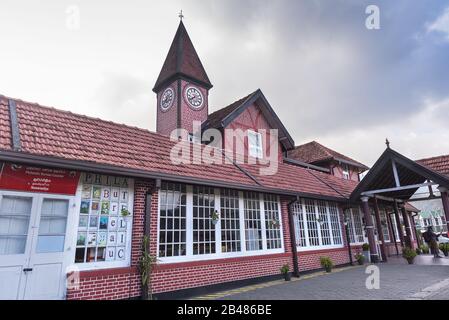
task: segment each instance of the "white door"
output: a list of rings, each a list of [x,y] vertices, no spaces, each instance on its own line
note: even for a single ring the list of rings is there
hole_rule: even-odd
[[[5,193],[0,195],[0,217],[9,223],[9,228],[0,232],[4,239],[3,246],[0,241],[0,255],[4,250],[5,254],[1,257],[0,270],[0,284],[4,284],[0,295],[1,299],[63,299],[65,292],[65,278],[67,262],[67,251],[71,249],[67,247],[67,229],[69,213],[73,203],[70,197],[47,195],[22,195]]]

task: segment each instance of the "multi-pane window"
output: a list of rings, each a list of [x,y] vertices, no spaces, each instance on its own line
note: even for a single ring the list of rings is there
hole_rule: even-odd
[[[391,215],[392,224],[393,226],[394,232],[396,239],[396,241],[400,241],[400,234],[398,230],[397,220],[396,219],[396,215]]]
[[[355,242],[360,243],[364,242],[364,236],[362,222],[361,212],[359,208],[352,208],[353,225],[354,229],[355,238]]]
[[[246,251],[263,250],[262,233],[262,228],[260,207],[260,203],[259,194],[254,192],[244,192],[244,206],[245,228],[245,233]]]
[[[305,206],[306,220],[308,233],[309,245],[312,246],[319,246],[320,244],[320,240],[319,229],[317,218],[317,214],[314,200],[310,200],[306,199],[304,200]]]
[[[248,130],[247,133],[248,137],[248,141],[249,155],[256,158],[262,158],[263,156],[262,137],[261,133],[259,133],[254,131]]]
[[[265,222],[266,229],[267,249],[277,249],[282,247],[281,240],[280,217],[278,202],[277,196],[264,194],[264,200]]]
[[[23,254],[25,250],[31,214],[32,204],[32,198],[8,196],[0,197],[0,255]]]
[[[386,242],[390,242],[390,236],[389,229],[388,225],[387,214],[385,209],[380,209],[380,218],[382,230],[383,235],[385,243]]]
[[[355,239],[354,224],[353,217],[351,210],[352,209],[346,209],[344,213],[347,220],[348,225],[349,241],[350,243],[354,243],[356,242]]]
[[[343,164],[342,167],[342,175],[345,180],[349,180],[350,178],[350,170],[348,165],[347,164]]]
[[[333,244],[336,245],[340,245],[344,242],[342,240],[341,227],[339,211],[337,205],[334,203],[329,203],[328,209],[329,209],[330,222],[332,231],[333,239]]]
[[[159,257],[186,256],[186,187],[183,185],[163,182],[161,187],[160,194],[160,209],[159,232]]]
[[[331,234],[326,203],[325,201],[317,201],[317,211],[318,209],[320,227],[321,235],[322,245],[331,245],[332,241],[331,240]]]
[[[159,251],[158,256],[162,262],[184,261],[190,259],[196,259],[200,255],[204,259],[211,259],[220,255],[228,257],[248,254],[252,255],[277,252],[283,252],[283,244],[282,221],[279,200],[278,196],[249,192],[200,186],[185,185],[163,182],[159,194],[160,209],[159,222],[159,237],[158,241]]]
[[[193,189],[193,255],[211,254],[215,253],[215,226],[213,222],[212,216],[215,210],[215,196],[213,188],[205,187],[199,187],[195,186]]]
[[[237,252],[241,251],[240,223],[239,199],[239,195],[238,191],[227,189],[222,189],[221,192],[220,202],[221,214],[221,236],[222,252]]]
[[[295,229],[296,245],[302,247],[306,247],[307,245],[306,234],[305,227],[303,210],[303,206],[301,202],[295,202],[292,209],[293,211],[294,223]]]
[[[301,199],[292,206],[297,246],[302,248],[323,246],[321,247],[340,246],[343,244],[339,212],[338,208],[336,204],[323,201],[317,201],[309,199]]]

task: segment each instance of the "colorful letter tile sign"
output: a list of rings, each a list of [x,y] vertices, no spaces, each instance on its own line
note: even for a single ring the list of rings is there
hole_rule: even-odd
[[[77,188],[80,174],[76,171],[22,165],[21,164],[7,163],[0,163],[0,189],[9,190],[13,190],[29,192],[50,193],[56,194],[75,195]]]
[[[81,179],[81,194],[77,240],[77,245],[75,263],[92,263],[121,261],[124,262],[130,254],[127,250],[131,238],[133,199],[134,197],[133,190],[133,180],[125,177],[116,177],[96,174],[84,173]]]

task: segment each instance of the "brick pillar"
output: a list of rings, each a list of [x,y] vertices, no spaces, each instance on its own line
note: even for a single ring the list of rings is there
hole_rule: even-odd
[[[407,237],[406,242],[406,246],[407,246],[412,249],[414,248],[412,240],[412,234],[411,225],[409,220],[408,213],[406,210],[405,206],[404,205],[401,209],[403,217],[405,229],[406,229],[406,235]]]
[[[440,187],[438,188],[441,193],[442,202],[445,215],[448,233],[449,233],[449,196],[448,189],[443,187]]]
[[[361,198],[362,202],[362,207],[364,215],[365,221],[365,226],[367,234],[370,250],[370,254],[371,262],[376,264],[379,260],[377,249],[377,247],[374,234],[374,227],[368,201],[370,199],[367,197],[363,197]]]
[[[374,199],[374,207],[376,224],[378,232],[378,238],[381,242],[381,247],[380,245],[381,251],[382,261],[387,261],[387,256],[386,252],[385,241],[383,233],[380,215],[377,199],[375,197]]]

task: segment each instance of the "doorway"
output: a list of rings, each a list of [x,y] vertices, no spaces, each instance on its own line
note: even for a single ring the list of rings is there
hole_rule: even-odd
[[[71,249],[68,245],[67,227],[71,225],[74,214],[70,214],[74,206],[73,197],[67,196],[0,191],[0,288],[0,299],[9,299],[20,300],[24,299],[37,300],[63,299],[65,297],[66,277],[66,269],[70,262],[70,255],[65,253]]]

